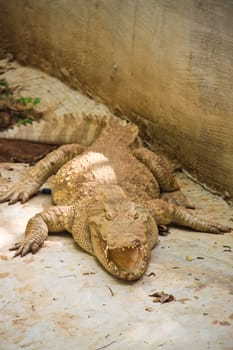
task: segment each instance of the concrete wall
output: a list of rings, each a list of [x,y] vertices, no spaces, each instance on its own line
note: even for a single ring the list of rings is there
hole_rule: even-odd
[[[108,105],[134,119],[145,120],[151,137],[162,140],[182,162],[182,164],[202,181],[233,196],[233,0],[94,0],[11,0],[1,1],[0,24],[0,39],[7,44],[21,62],[39,67],[65,80],[74,87],[80,87],[84,90],[102,98]]]

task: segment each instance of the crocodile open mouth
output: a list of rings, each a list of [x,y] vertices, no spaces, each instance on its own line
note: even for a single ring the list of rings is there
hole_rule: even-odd
[[[106,259],[110,268],[114,270],[117,275],[121,278],[132,280],[139,278],[144,272],[146,268],[148,259],[148,250],[146,245],[136,245],[132,247],[112,248],[106,246],[104,250]]]

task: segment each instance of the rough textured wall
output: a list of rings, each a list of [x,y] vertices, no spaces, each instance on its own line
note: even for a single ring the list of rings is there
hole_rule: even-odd
[[[204,182],[233,195],[233,19],[233,0],[227,0],[146,0],[53,0],[11,0],[1,1],[0,24],[0,37],[2,42],[7,40],[10,48],[21,62],[38,66],[47,71],[66,80],[72,85],[99,96],[111,106],[133,118],[142,117],[147,121],[149,133],[164,142],[182,162],[184,166]]]

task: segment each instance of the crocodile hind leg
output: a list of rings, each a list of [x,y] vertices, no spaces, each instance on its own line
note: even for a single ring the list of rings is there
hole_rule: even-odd
[[[194,207],[188,203],[187,199],[181,191],[179,186],[169,166],[156,154],[148,149],[143,147],[133,150],[134,156],[146,166],[151,172],[155,177],[159,184],[160,188],[163,193],[161,194],[161,198],[165,200],[174,204],[182,206],[188,208],[193,209]]]
[[[69,229],[70,225],[73,221],[74,213],[74,206],[55,206],[41,212],[37,214],[28,221],[25,232],[25,236],[24,240],[20,243],[16,243],[10,250],[16,250],[14,257],[19,255],[23,256],[30,252],[35,253],[40,249],[47,237],[49,232],[60,232]]]
[[[173,223],[182,226],[188,227],[198,231],[210,233],[221,234],[232,231],[231,228],[221,224],[209,222],[200,218],[192,213],[186,209],[168,202],[161,200],[150,200],[145,203],[144,207],[148,209],[158,225],[167,225]]]
[[[160,198],[161,199],[170,203],[172,203],[179,206],[184,207],[188,209],[195,209],[195,206],[189,203],[187,199],[183,193],[182,194],[181,190],[176,190],[178,191],[169,192],[165,192],[161,193]]]
[[[77,144],[71,144],[62,146],[48,154],[46,157],[41,160],[34,166],[27,170],[19,181],[18,183],[14,184],[4,193],[0,195],[0,203],[2,202],[9,201],[9,205],[19,201],[22,203],[26,202],[29,198],[39,190],[41,186],[49,177],[57,172],[60,167],[80,153],[86,148]]]

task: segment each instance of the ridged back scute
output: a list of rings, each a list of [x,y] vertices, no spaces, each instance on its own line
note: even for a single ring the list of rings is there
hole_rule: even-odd
[[[120,144],[129,146],[133,143],[138,135],[139,131],[138,127],[134,124],[131,123],[124,120],[122,120],[121,123],[110,123],[105,127],[101,133],[100,137],[101,139],[105,138],[107,143],[108,142],[114,144],[114,140],[116,144],[116,141],[120,142]]]
[[[83,114],[75,113],[67,113],[61,116],[53,117],[45,120],[35,121],[31,124],[23,125],[17,125],[0,133],[0,138],[8,139],[23,140],[41,143],[54,144],[62,145],[63,144],[77,143],[89,146],[99,136],[101,131],[107,126],[110,126],[114,128],[118,126],[124,126],[128,123],[112,115],[96,115],[81,113]]]

